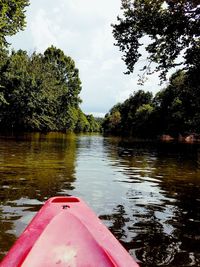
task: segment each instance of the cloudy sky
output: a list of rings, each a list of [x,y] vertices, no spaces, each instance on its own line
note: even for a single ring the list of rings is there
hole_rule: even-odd
[[[15,49],[24,49],[31,53],[32,51],[42,52],[51,45],[61,48],[65,53],[73,58],[80,72],[80,76],[82,83],[82,88],[81,97],[83,101],[82,106],[82,110],[86,113],[92,113],[95,115],[105,115],[113,105],[126,99],[134,91],[140,89],[153,91],[151,92],[156,93],[159,89],[158,85],[159,81],[155,75],[149,78],[148,82],[142,87],[137,86],[138,71],[141,67],[139,62],[137,65],[134,74],[128,75],[122,73],[126,71],[126,67],[121,58],[122,54],[119,52],[118,47],[113,46],[114,40],[112,34],[112,30],[111,23],[116,23],[116,18],[120,13],[120,0],[30,0],[31,3],[27,10],[27,26],[25,30],[12,37],[10,41],[12,45]]]

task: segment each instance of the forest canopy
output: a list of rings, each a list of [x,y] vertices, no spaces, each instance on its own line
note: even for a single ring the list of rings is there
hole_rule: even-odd
[[[25,18],[25,12],[26,8],[29,4],[29,0],[1,0],[0,5],[0,49],[1,49],[6,46],[8,46],[8,41],[7,43],[6,37],[11,36],[15,34],[20,30],[23,30],[26,25]]]
[[[81,110],[79,106],[81,102],[79,95],[81,88],[81,83],[78,70],[75,66],[75,64],[71,57],[65,55],[63,51],[55,47],[51,46],[43,54],[34,52],[30,57],[26,51],[21,50],[17,51],[13,51],[9,54],[5,49],[1,54],[0,75],[0,125],[1,129],[52,131],[64,131],[68,130],[81,131],[99,131],[100,127],[92,115],[87,117]]]
[[[143,72],[150,74],[154,71],[160,71],[160,79],[165,79],[168,70],[179,65],[186,70],[189,70],[199,68],[200,56],[200,2],[197,0],[141,0],[122,0],[122,6],[123,16],[118,18],[118,23],[113,26],[113,35],[116,40],[116,44],[123,53],[123,59],[125,62],[129,73],[133,72],[135,64],[140,60],[142,56],[140,48],[144,47],[147,53],[146,61],[143,67]],[[156,67],[154,69],[151,63],[156,63]],[[144,37],[148,37],[148,41],[144,41]]]
[[[200,96],[199,91],[195,90],[187,81],[188,77],[184,71],[178,71],[171,76],[168,86],[160,91],[153,97],[152,93],[141,90],[134,92],[127,100],[112,107],[110,111],[106,115],[103,124],[104,133],[129,136],[143,138],[156,138],[164,134],[170,135],[174,137],[190,135],[191,134],[200,134]]]

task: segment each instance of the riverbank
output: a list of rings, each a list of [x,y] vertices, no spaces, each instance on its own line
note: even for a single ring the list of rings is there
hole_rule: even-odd
[[[188,143],[200,143],[200,135],[198,134],[191,134],[187,135],[184,135],[186,136],[180,135],[179,134],[178,138],[173,137],[170,135],[162,135],[160,138],[161,141],[174,141]]]

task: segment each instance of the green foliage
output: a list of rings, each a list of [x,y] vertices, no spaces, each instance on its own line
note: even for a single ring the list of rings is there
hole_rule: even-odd
[[[36,131],[65,131],[69,130],[84,131],[93,131],[93,124],[90,123],[79,107],[80,100],[79,95],[81,88],[81,83],[78,72],[72,59],[64,54],[61,50],[54,47],[50,47],[42,54],[33,53],[30,57],[25,51],[20,50],[16,52],[12,51],[10,55],[5,52],[2,56],[3,60],[0,66],[0,125],[1,129],[7,129]]]
[[[114,133],[115,134],[120,132],[121,115],[120,111],[118,110],[114,111],[110,111],[110,114],[107,114],[103,123],[103,127],[104,129],[105,130],[110,133]]]
[[[187,132],[194,132],[199,133],[199,125],[200,121],[195,119],[198,118],[200,113],[200,109],[199,105],[200,101],[200,84],[194,87],[194,81],[195,80],[191,81],[189,72],[178,71],[171,77],[170,82],[168,87],[160,93],[158,97],[159,99],[159,111],[163,117],[163,121],[168,127],[167,129],[169,133],[174,134],[182,133]]]
[[[8,43],[6,40],[6,36],[11,36],[15,34],[20,30],[23,30],[26,24],[25,21],[25,8],[29,5],[29,1],[27,0],[1,0],[0,3],[0,48],[2,49],[3,47],[8,45]]]
[[[186,69],[194,68],[200,70],[199,66],[200,37],[200,12],[199,1],[194,0],[190,1],[186,0],[179,1],[163,0],[122,0],[123,18],[118,17],[118,23],[113,26],[113,35],[116,40],[116,44],[123,53],[123,59],[127,65],[128,73],[133,72],[135,63],[142,57],[140,47],[143,45],[148,53],[147,60],[143,69],[144,73],[150,74],[154,71],[161,71],[160,78],[165,79],[167,71],[171,68],[181,64],[183,64]],[[143,44],[143,37],[147,36],[149,37],[149,43]],[[150,66],[152,62],[157,63],[156,68],[152,70]],[[177,61],[179,55],[183,55],[183,62]]]
[[[92,132],[100,132],[101,130],[101,128],[102,120],[98,118],[94,118],[94,116],[92,115],[87,115],[87,119],[89,123],[90,126],[89,131]]]
[[[142,90],[133,93],[124,103],[115,105],[105,117],[103,125],[104,132],[123,135],[132,135],[134,136],[139,135],[143,135],[143,131],[145,131],[141,125],[144,125],[153,111],[152,100],[152,94],[149,92],[145,92]]]
[[[78,112],[77,116],[78,114],[75,130],[77,132],[89,132],[90,130],[90,125],[85,114],[79,109]]]
[[[66,92],[65,96],[66,97],[61,100],[65,102],[67,97],[67,101],[73,106],[77,106],[81,102],[79,97],[78,96],[81,90],[81,82],[79,78],[79,72],[77,68],[75,68],[75,64],[71,57],[65,55],[63,51],[52,46],[51,47],[47,49],[44,53],[44,60],[52,66],[55,72],[55,75],[60,86],[62,86],[64,91]]]
[[[169,134],[175,137],[192,133],[200,134],[200,105],[199,107],[200,99],[200,85],[197,85],[194,89],[194,82],[190,78],[191,72],[178,71],[171,76],[168,87],[158,92],[154,98],[152,97],[151,93],[142,91],[141,90],[135,93],[127,99],[124,103],[115,105],[105,117],[103,124],[104,133],[110,133],[122,135],[129,135],[139,137],[155,137],[164,134]],[[116,119],[120,113],[120,120]]]

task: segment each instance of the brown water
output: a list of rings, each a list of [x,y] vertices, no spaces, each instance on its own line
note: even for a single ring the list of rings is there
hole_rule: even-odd
[[[36,133],[17,137],[0,137],[0,256],[3,256],[39,209],[47,198],[57,195],[73,195],[83,198],[103,221],[126,248],[137,260],[142,267],[161,266],[200,266],[200,147],[196,145],[134,142],[125,142],[117,138],[105,138],[99,135],[69,135],[52,133],[45,135]]]

